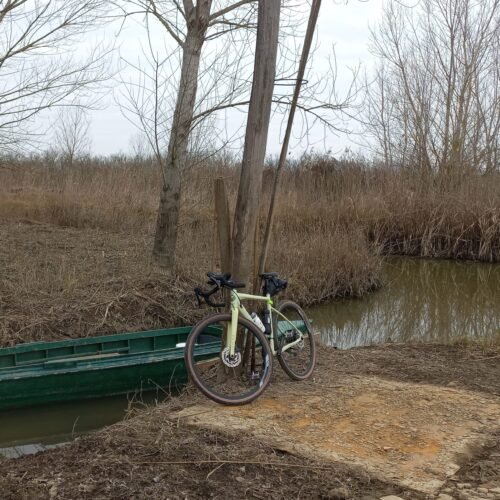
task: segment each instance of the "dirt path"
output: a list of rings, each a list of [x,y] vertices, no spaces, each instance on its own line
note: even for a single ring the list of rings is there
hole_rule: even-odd
[[[238,407],[224,407],[208,402],[187,408],[174,415],[186,424],[223,431],[228,428],[252,435],[275,448],[302,457],[359,466],[377,478],[426,493],[436,493],[459,469],[458,458],[487,440],[493,427],[500,427],[500,399],[467,391],[421,384],[402,383],[364,375],[356,376],[341,375],[334,386],[312,382],[299,384],[291,393],[285,383],[275,385],[253,405]]]
[[[407,499],[471,500],[500,498],[500,365],[498,349],[456,348],[424,346],[387,346],[342,352],[321,348],[318,367],[313,380],[303,383],[292,383],[277,369],[271,387],[261,399],[249,406],[229,409],[212,405],[196,393],[191,392],[68,446],[36,455],[1,462],[0,497],[8,499],[73,498],[231,498],[304,498],[373,500],[392,495]],[[221,429],[222,416],[233,424],[231,429]],[[198,412],[197,418],[184,418]]]

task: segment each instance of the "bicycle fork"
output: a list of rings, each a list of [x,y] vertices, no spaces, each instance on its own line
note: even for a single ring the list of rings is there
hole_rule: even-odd
[[[231,292],[231,324],[229,329],[226,347],[228,348],[228,352],[231,359],[237,356],[238,330],[238,322],[239,314],[242,314],[244,318],[253,321],[245,310],[241,308],[240,301],[237,295]],[[253,376],[256,370],[255,361],[255,350],[256,348],[254,336],[252,334],[250,346],[248,343],[248,338],[246,335],[244,339],[240,339],[242,343],[241,363],[245,364],[250,360],[250,370]]]
[[[229,351],[230,356],[234,356],[236,351],[237,330],[238,324],[239,309],[238,306],[238,300],[235,294],[231,293],[231,323],[230,328],[228,334],[228,339],[227,339]]]

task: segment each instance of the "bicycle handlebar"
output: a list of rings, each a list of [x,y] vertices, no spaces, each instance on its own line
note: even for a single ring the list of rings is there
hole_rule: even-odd
[[[217,274],[210,272],[207,273],[208,280],[207,284],[213,286],[209,291],[205,292],[200,288],[194,289],[200,308],[202,304],[202,298],[210,307],[220,308],[226,305],[223,303],[215,303],[210,298],[211,296],[222,288],[236,289],[246,287],[245,283],[235,281],[231,279],[231,273]]]
[[[212,307],[217,308],[225,307],[225,303],[216,303],[212,301],[210,297],[220,289],[220,287],[217,283],[212,289],[207,292],[203,292],[202,288],[195,288],[194,291],[197,298],[198,304],[200,308],[202,305],[202,298],[206,303],[206,304]],[[208,283],[211,284],[211,282]]]

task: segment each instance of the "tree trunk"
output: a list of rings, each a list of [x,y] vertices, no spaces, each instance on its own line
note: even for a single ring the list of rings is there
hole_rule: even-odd
[[[276,200],[280,174],[285,164],[288,153],[289,143],[295,114],[303,80],[307,63],[321,4],[321,0],[313,0],[312,3],[307,29],[304,40],[304,44],[299,64],[297,78],[284,137],[278,164],[274,177],[269,209],[262,249],[259,262],[258,273],[264,273],[267,258],[274,217],[275,202]]]
[[[260,201],[263,165],[265,157],[275,75],[278,42],[280,11],[280,0],[259,0],[258,23],[252,90],[251,94],[240,180],[234,221],[233,236],[233,274],[235,278],[244,281],[249,279],[252,271],[252,260],[253,241]]]
[[[212,0],[199,0],[196,6],[192,8],[188,15],[188,28],[186,38],[183,45],[183,57],[179,87],[165,165],[163,169],[163,183],[161,192],[154,239],[153,256],[154,262],[167,271],[173,272],[175,268],[175,252],[177,239],[180,204],[182,168],[186,160],[189,136],[191,128],[196,98],[201,52],[208,24]]]

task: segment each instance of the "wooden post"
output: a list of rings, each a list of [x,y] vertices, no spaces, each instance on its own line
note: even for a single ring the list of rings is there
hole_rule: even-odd
[[[230,218],[229,203],[225,187],[224,179],[219,178],[214,181],[214,191],[215,209],[217,229],[218,244],[220,251],[221,272],[230,272],[232,260],[231,257],[231,223]]]

